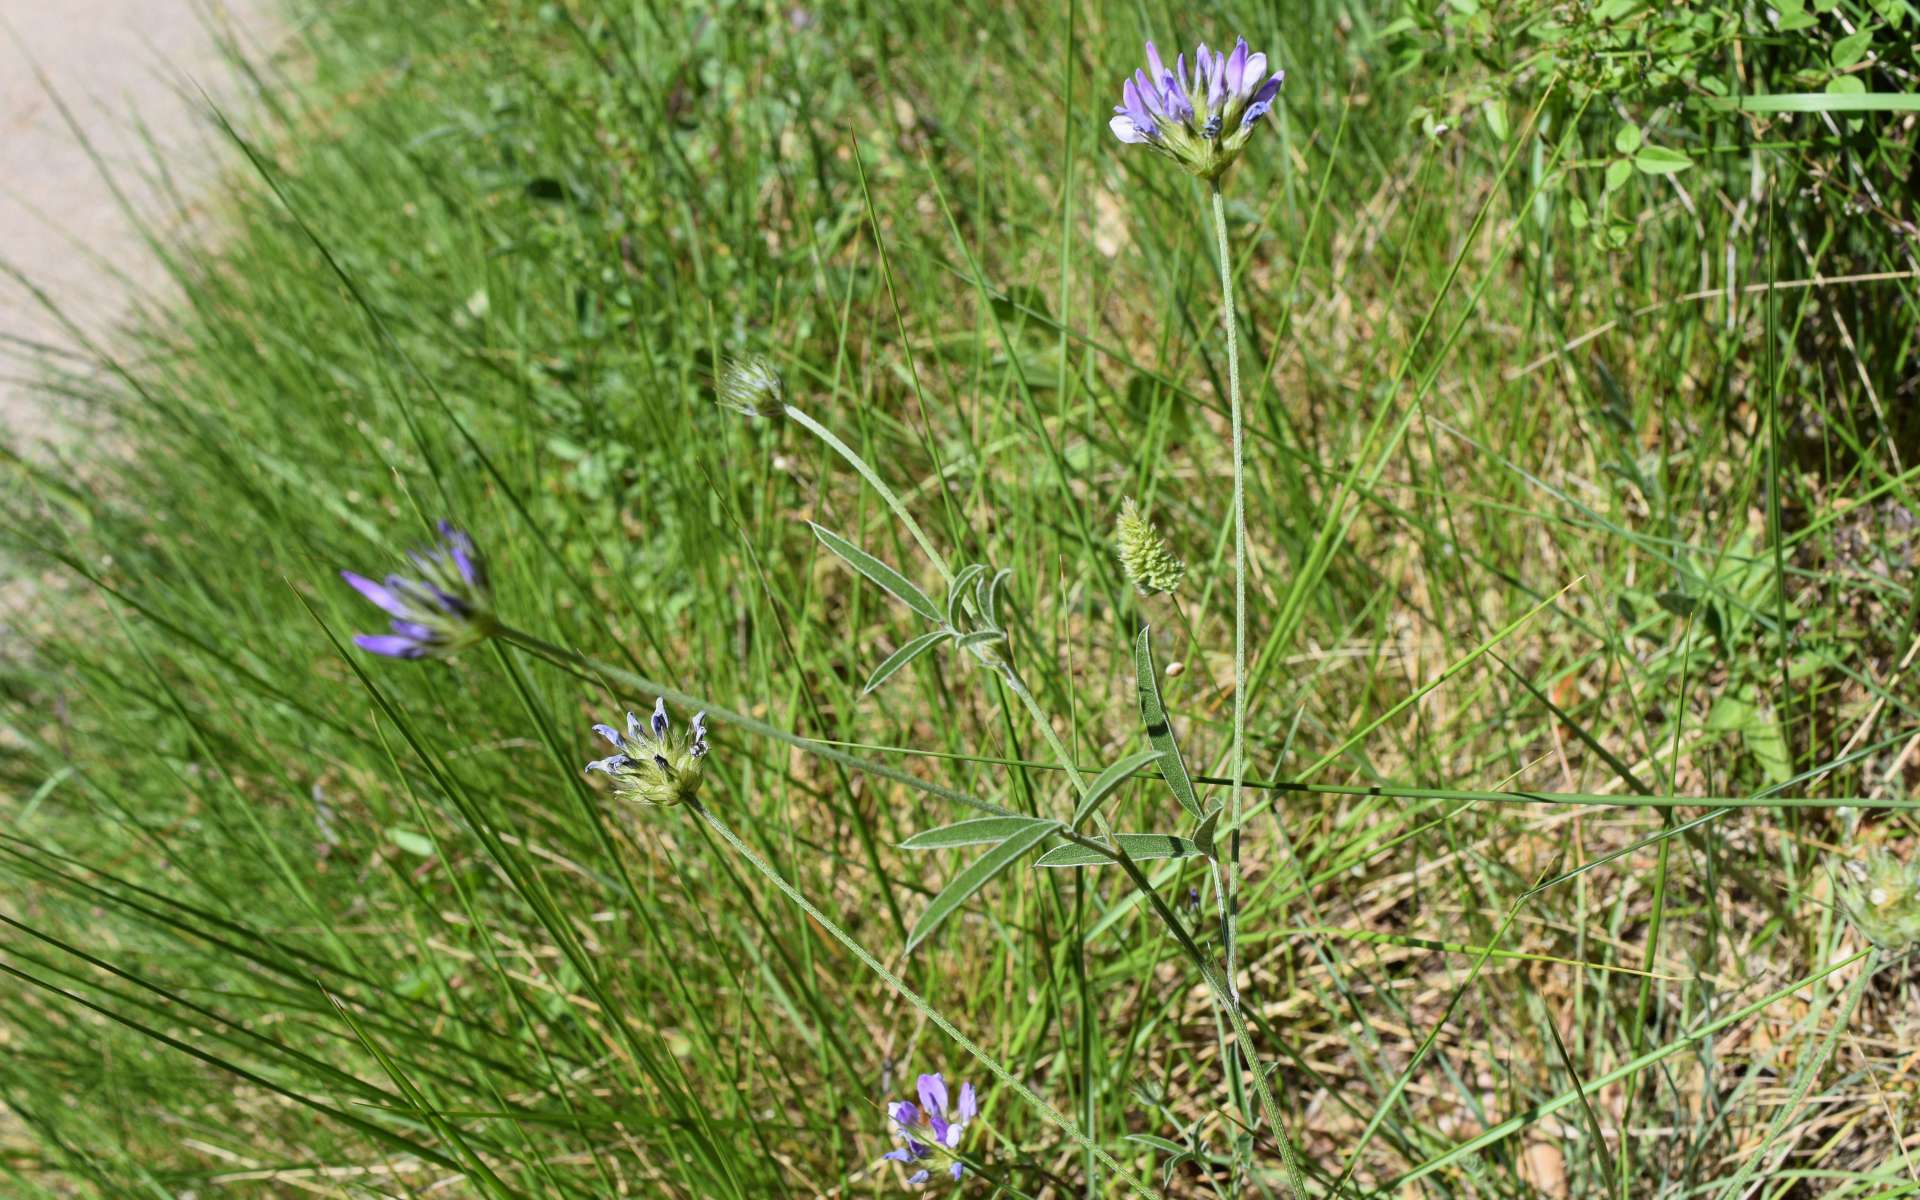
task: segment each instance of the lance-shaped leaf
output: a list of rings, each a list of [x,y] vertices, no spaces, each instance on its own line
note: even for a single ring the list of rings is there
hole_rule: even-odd
[[[1057,827],[1057,822],[1049,819],[1018,816],[991,816],[966,820],[913,834],[900,844],[903,849],[924,850],[1000,842],[1038,826]]]
[[[982,579],[975,584],[976,603],[983,622],[988,626],[997,628],[1001,625],[997,615],[998,596],[1001,586],[1012,574],[1011,569],[1001,568],[990,577]]]
[[[1114,839],[1132,860],[1174,859],[1199,855],[1201,851],[1193,841],[1178,836],[1158,834],[1118,834]],[[1033,864],[1038,868],[1063,868],[1107,865],[1115,861],[1096,850],[1073,844],[1058,846],[1044,855]]]
[[[1149,1135],[1127,1135],[1125,1140],[1139,1143],[1161,1151],[1169,1156],[1162,1167],[1163,1189],[1171,1189],[1175,1172],[1179,1166],[1190,1160],[1198,1161],[1199,1156],[1193,1151],[1167,1139]]]
[[[1224,806],[1217,803],[1195,832],[1193,840],[1202,854],[1210,858],[1217,858],[1215,843],[1216,832]]]
[[[917,637],[904,644],[878,666],[868,679],[863,688],[863,695],[874,691],[896,672],[949,636],[950,632],[944,628]]]
[[[839,535],[815,523],[809,522],[811,529],[824,545],[859,573],[897,598],[928,620],[937,623],[942,622],[942,614],[931,598],[915,584],[889,565],[874,557]]]
[[[1175,799],[1194,819],[1202,819],[1204,815],[1173,734],[1168,716],[1160,696],[1157,672],[1150,641],[1150,627],[1142,627],[1136,640],[1135,661],[1140,713],[1149,740],[1161,756],[1160,771]]]
[[[1161,751],[1156,749],[1136,753],[1110,765],[1091,783],[1076,809],[1072,823],[1076,829],[1102,804],[1109,795],[1136,772],[1161,756]]]
[[[925,910],[908,935],[906,949],[909,953],[930,935],[970,897],[1059,828],[1054,822],[1044,822],[1008,838],[974,862],[946,885]]]
[[[975,563],[964,567],[955,577],[949,589],[947,604],[947,621],[950,627],[957,629],[963,628],[965,602],[969,599],[969,590],[977,579],[986,574],[988,567]]]

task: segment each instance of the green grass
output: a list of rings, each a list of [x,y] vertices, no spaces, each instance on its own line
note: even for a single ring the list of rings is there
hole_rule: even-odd
[[[1849,1],[1798,33],[1734,8],[1683,64],[1595,80],[1592,53],[1538,54],[1557,29],[1531,4],[1407,19],[1386,3],[1220,11],[986,5],[630,6],[599,0],[424,6],[369,0],[304,12],[254,114],[236,114],[214,249],[165,248],[180,299],[97,354],[107,370],[49,383],[111,431],[58,460],[8,459],[0,543],[44,584],[9,591],[0,688],[0,1189],[17,1196],[804,1197],[895,1193],[883,1105],[928,1070],[983,1088],[965,1195],[1114,1196],[1283,1196],[1282,1154],[1236,1044],[1262,1065],[1312,1196],[1894,1196],[1916,1192],[1913,978],[1895,949],[1874,954],[1833,903],[1830,872],[1879,845],[1907,853],[1919,768],[1913,126],[1897,105],[1813,104],[1850,28],[1879,30],[1854,75],[1877,97],[1911,79],[1913,16]],[[1135,687],[1135,633],[1149,623],[1165,705],[1203,803],[1229,791],[1233,613],[1226,349],[1206,188],[1108,136],[1104,119],[1146,33],[1188,44],[1239,30],[1289,70],[1284,105],[1226,181],[1248,426],[1248,777],[1238,954],[1248,1028],[1236,1038],[1194,960],[1222,951],[1204,859],[1141,862],[1184,944],[1121,869],[1006,870],[904,953],[933,898],[985,848],[903,850],[912,834],[997,810],[1068,820],[1079,798],[1033,712],[1085,780],[1147,745]],[[376,619],[336,572],[380,572],[447,514],[486,548],[502,617],[559,652],[495,642],[442,664],[373,661],[346,642]],[[698,812],[617,806],[579,767],[599,752],[589,724],[654,700],[643,680],[719,709]],[[869,673],[927,624],[829,554],[807,522],[839,532],[944,600],[943,569],[1001,567],[1010,675],[943,646],[863,695]],[[743,419],[711,403],[720,365],[747,353],[773,360],[792,401],[896,493],[944,567],[839,451],[796,420]],[[1190,566],[1176,597],[1135,597],[1107,540],[1124,497],[1136,496]],[[1084,828],[1194,835],[1194,823],[1152,777],[1122,784]]]

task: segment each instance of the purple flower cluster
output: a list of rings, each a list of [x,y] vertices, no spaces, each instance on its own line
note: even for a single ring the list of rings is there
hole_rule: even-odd
[[[1194,175],[1213,180],[1233,162],[1256,125],[1270,111],[1284,80],[1284,70],[1267,76],[1267,56],[1249,52],[1245,39],[1237,39],[1232,52],[1211,52],[1204,43],[1197,48],[1191,74],[1184,54],[1178,55],[1174,69],[1169,71],[1151,40],[1145,44],[1147,67],[1126,81],[1110,127],[1120,142],[1146,145],[1174,159]]]
[[[358,634],[353,640],[363,650],[388,657],[410,659],[444,656],[490,637],[498,628],[491,611],[490,587],[483,562],[468,534],[443,519],[438,526],[442,541],[433,547],[411,551],[408,556],[417,574],[412,578],[390,573],[382,583],[343,569],[341,576],[364,597],[393,617],[390,634]]]
[[[704,712],[695,714],[686,730],[673,731],[663,698],[658,698],[649,722],[644,725],[631,711],[627,715],[627,729],[624,735],[609,725],[597,724],[593,727],[618,753],[586,765],[586,772],[600,771],[612,779],[616,797],[646,805],[669,806],[688,802],[696,797],[708,748]]]
[[[911,1167],[934,1157],[938,1148],[949,1153],[958,1148],[967,1125],[978,1115],[977,1099],[972,1083],[961,1084],[957,1101],[950,1109],[948,1088],[941,1074],[935,1073],[918,1076],[918,1105],[911,1101],[896,1101],[887,1106],[893,1126],[893,1136],[900,1146],[883,1157]],[[921,1166],[909,1176],[908,1183],[918,1186],[930,1181],[931,1171]],[[964,1164],[955,1158],[946,1169],[955,1182],[965,1174]]]

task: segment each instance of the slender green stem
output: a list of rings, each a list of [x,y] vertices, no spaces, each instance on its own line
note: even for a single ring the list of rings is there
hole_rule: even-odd
[[[1135,861],[1117,844],[1110,853],[1171,933],[1184,952],[1194,961],[1221,1011],[1232,1025],[1238,1050],[1248,1065],[1262,1109],[1282,1154],[1291,1194],[1295,1200],[1305,1200],[1307,1194],[1293,1145],[1257,1054],[1252,1035],[1237,1000],[1220,974],[1207,960],[1206,955],[1193,940],[1178,916],[1169,908]]]
[[[1238,836],[1242,825],[1246,769],[1246,713],[1248,698],[1247,639],[1247,583],[1249,564],[1245,488],[1245,430],[1238,362],[1237,317],[1223,195],[1217,179],[1212,182],[1212,207],[1227,345],[1232,464],[1232,504],[1234,528],[1234,641],[1232,729],[1230,756],[1230,801],[1228,825],[1237,851],[1228,855],[1224,893],[1224,987],[1214,984],[1220,1003],[1233,1025],[1237,1042],[1252,1073],[1257,1094],[1283,1153],[1290,1188],[1297,1200],[1305,1195],[1303,1178],[1242,1014],[1237,981],[1237,921],[1239,878]],[[1135,869],[1136,881],[1164,909],[1148,883]]]
[[[1026,685],[1015,666],[1004,660],[995,668],[1005,684],[1023,703],[1061,767],[1067,774],[1076,792],[1084,796],[1088,787],[1072,755],[1052,727],[1050,719]]]
[[[788,404],[783,407],[784,414],[810,431],[857,471],[868,484],[877,492],[893,514],[901,521],[922,551],[948,584],[952,582],[952,575],[945,560],[901,500],[866,460],[829,429],[795,406]]]
[[[832,744],[801,736],[625,669],[587,657],[511,627],[502,626],[498,635],[558,665],[599,683],[611,678],[636,691],[662,697],[675,704],[703,710],[717,721],[781,742],[845,767],[895,782],[944,800],[998,816],[1022,816],[1003,807],[919,777],[889,765],[848,753]]]
[[[1247,690],[1247,603],[1248,545],[1245,509],[1244,421],[1238,365],[1237,320],[1223,194],[1216,179],[1212,187],[1212,205],[1227,343],[1232,462],[1232,503],[1234,527],[1234,639],[1229,828],[1237,835],[1243,816]],[[1228,864],[1226,904],[1228,933],[1224,950],[1229,998],[1238,1004],[1235,939],[1233,933],[1239,883],[1238,855]]]
[[[1108,847],[1064,829],[1062,835],[1072,842],[1100,850],[1118,863],[1184,952],[1198,968],[1218,1006],[1232,1026],[1241,1057],[1246,1061],[1264,1114],[1282,1154],[1291,1193],[1298,1200],[1305,1200],[1305,1185],[1291,1140],[1258,1058],[1253,1036],[1240,1010],[1237,991],[1230,975],[1220,974],[1140,868],[1117,842]],[[1048,720],[1012,665],[1006,664],[999,669],[1008,686],[1022,699],[1063,767],[1068,771],[1077,791],[1084,793],[1087,786],[1068,752],[1053,731]]]

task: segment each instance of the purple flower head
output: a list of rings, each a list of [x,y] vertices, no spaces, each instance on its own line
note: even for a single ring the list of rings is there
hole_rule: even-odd
[[[959,1146],[966,1128],[978,1114],[977,1096],[971,1083],[961,1085],[956,1101],[951,1095],[941,1074],[921,1074],[917,1080],[918,1105],[912,1101],[894,1101],[887,1106],[892,1135],[899,1146],[882,1157],[914,1169],[907,1179],[910,1185],[921,1186],[933,1176],[928,1168],[918,1165],[943,1153],[951,1159],[945,1170],[955,1182],[965,1174],[964,1164],[952,1155]]]
[[[631,711],[627,715],[625,734],[604,723],[592,726],[616,751],[615,755],[586,764],[586,772],[600,771],[610,777],[617,798],[651,806],[671,806],[688,802],[698,794],[707,748],[704,712],[695,714],[685,730],[673,731],[663,698],[658,699],[650,720],[644,722]]]
[[[1122,143],[1145,145],[1169,157],[1196,176],[1215,181],[1231,165],[1262,118],[1270,112],[1284,79],[1284,70],[1268,75],[1266,55],[1249,51],[1245,39],[1237,39],[1231,52],[1210,50],[1203,42],[1195,51],[1190,72],[1186,55],[1180,53],[1170,71],[1151,40],[1145,46],[1147,69],[1137,71],[1123,83],[1121,103],[1115,107],[1109,128]]]
[[[470,535],[443,519],[438,526],[441,540],[437,544],[408,552],[411,575],[389,574],[383,583],[344,569],[341,577],[365,598],[392,617],[389,634],[357,634],[354,641],[363,650],[388,657],[414,659],[445,656],[486,639],[499,629],[491,611],[491,593],[484,563]]]

